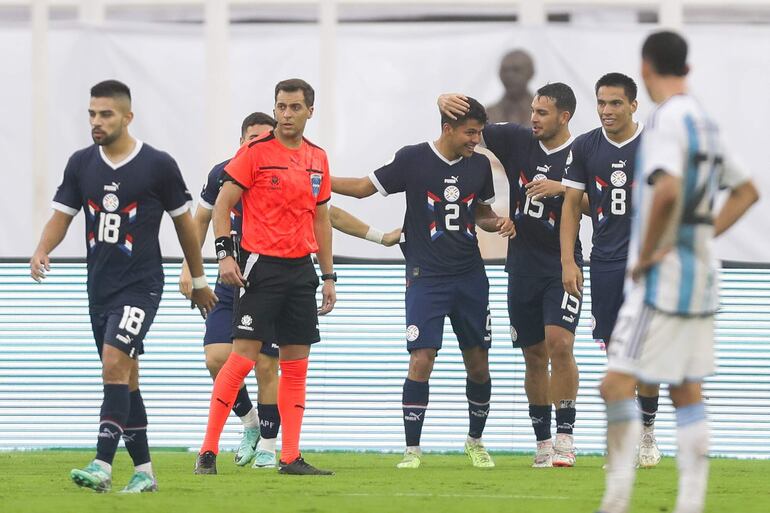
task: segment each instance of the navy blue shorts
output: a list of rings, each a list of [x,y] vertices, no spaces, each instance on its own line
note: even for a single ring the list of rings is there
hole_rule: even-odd
[[[592,262],[590,266],[591,288],[591,302],[593,337],[596,341],[604,341],[605,345],[609,344],[611,334],[615,324],[624,299],[623,295],[626,271],[625,261],[621,264],[615,263]]]
[[[511,328],[511,337],[514,347],[527,347],[538,344],[545,339],[545,326],[550,325],[562,327],[574,334],[579,321],[582,303],[579,298],[567,294],[563,287],[561,276],[541,276],[509,275],[508,284],[508,309]]]
[[[205,331],[203,345],[218,343],[232,343],[234,300],[234,288],[229,286],[218,283],[215,288],[215,293],[220,300],[215,307],[208,315],[205,322]],[[270,342],[264,341],[260,352],[270,357],[278,357],[278,346],[274,341]]]
[[[157,312],[157,305],[145,305],[135,306],[128,302],[127,304],[113,307],[99,312],[90,312],[92,330],[96,344],[98,353],[101,359],[104,344],[115,347],[133,359],[144,353],[143,341],[152,323]]]
[[[456,276],[447,276],[410,278],[406,290],[406,334],[408,351],[424,348],[440,349],[442,345],[445,317],[449,317],[461,350],[478,346],[488,350],[491,345],[491,319],[489,311],[489,284],[484,268]]]

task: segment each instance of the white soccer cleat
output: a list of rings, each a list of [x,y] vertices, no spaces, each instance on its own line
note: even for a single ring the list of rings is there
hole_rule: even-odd
[[[416,469],[420,467],[422,454],[420,450],[418,449],[407,448],[404,454],[402,461],[397,464],[396,467],[402,469]]]
[[[641,468],[653,468],[660,462],[661,456],[654,433],[654,428],[651,426],[645,426],[642,435],[637,456],[637,466]]]
[[[553,467],[553,456],[554,452],[552,439],[542,440],[537,442],[537,449],[532,466],[534,468],[548,468]]]
[[[573,435],[562,433],[557,433],[556,440],[554,445],[553,464],[554,467],[574,467],[575,465],[576,459],[574,451],[574,442]]]

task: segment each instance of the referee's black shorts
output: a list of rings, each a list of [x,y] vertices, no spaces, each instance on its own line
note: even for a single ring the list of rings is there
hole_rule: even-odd
[[[310,256],[298,258],[282,258],[243,252],[241,259],[241,269],[247,286],[239,291],[240,297],[236,299],[233,321],[233,338],[251,339],[280,345],[309,345],[320,341],[316,297],[316,289],[320,283]]]

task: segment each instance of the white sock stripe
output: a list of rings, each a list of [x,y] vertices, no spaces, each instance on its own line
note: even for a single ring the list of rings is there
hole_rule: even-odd
[[[490,403],[490,401],[489,401],[482,403],[475,402],[469,399],[468,398],[468,402],[473,405],[478,406],[488,406]]]
[[[421,409],[427,409],[427,405],[407,404],[402,404],[402,408]]]
[[[108,424],[112,425],[116,427],[122,432],[124,431],[124,428],[120,425],[114,421],[106,419],[100,421],[100,428],[102,424]]]
[[[143,426],[141,427],[130,427],[124,428],[124,431],[142,431],[147,429],[147,426]]]

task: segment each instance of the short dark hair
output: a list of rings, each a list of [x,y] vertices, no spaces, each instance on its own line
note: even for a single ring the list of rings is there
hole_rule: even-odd
[[[576,109],[576,98],[572,89],[567,85],[560,82],[547,84],[536,91],[536,96],[541,96],[549,98],[553,100],[556,106],[558,111],[566,111],[570,113],[570,119],[573,117]]]
[[[465,123],[469,120],[477,120],[482,126],[487,124],[488,116],[483,105],[475,99],[471,97],[466,97],[466,100],[469,105],[469,110],[463,115],[457,117],[457,119],[453,119],[442,112],[441,115],[441,124],[447,123],[451,126],[455,128]]]
[[[277,122],[274,118],[267,114],[262,112],[254,112],[245,117],[241,126],[241,135],[243,136],[246,132],[248,128],[254,125],[268,125],[274,128],[277,126]]]
[[[131,100],[131,93],[129,87],[125,84],[117,80],[111,80],[106,80],[98,83],[91,88],[90,93],[91,97],[98,98],[115,98],[120,96],[124,96]]]
[[[642,48],[642,59],[649,61],[657,73],[661,75],[670,75],[682,77],[688,74],[688,70],[687,59],[688,47],[687,43],[683,37],[676,33],[671,31],[661,31],[649,35],[645,41]]]
[[[289,79],[281,81],[275,86],[275,93],[274,100],[277,100],[278,91],[291,92],[302,91],[306,106],[310,107],[314,105],[314,99],[315,93],[313,87],[304,80],[294,78],[296,79]]]
[[[622,87],[627,98],[631,102],[636,100],[638,90],[637,85],[633,79],[621,73],[615,72],[604,74],[596,83],[595,88],[595,92],[598,96],[599,87]]]

